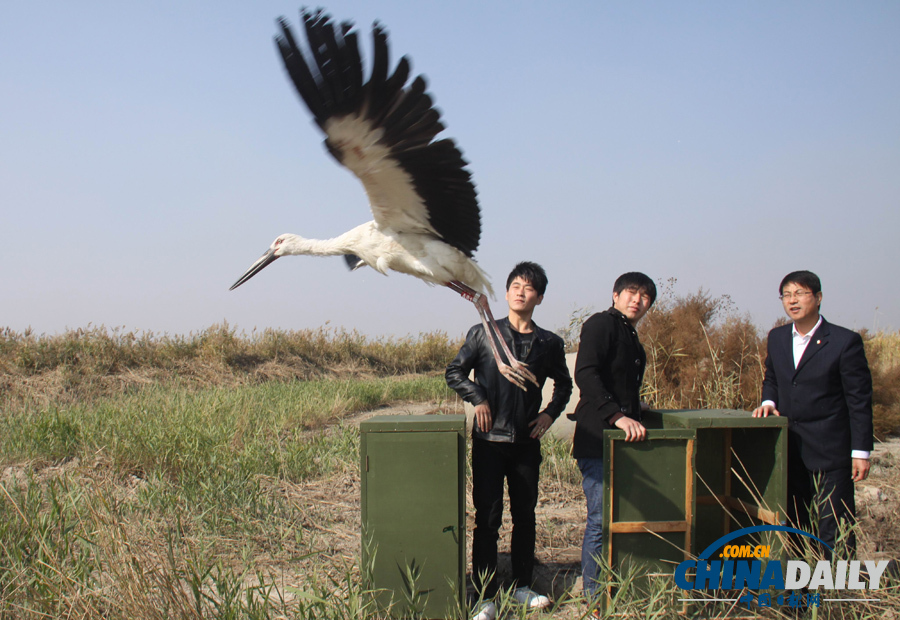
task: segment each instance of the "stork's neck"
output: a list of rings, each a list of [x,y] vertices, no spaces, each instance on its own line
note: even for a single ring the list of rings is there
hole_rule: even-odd
[[[304,238],[296,235],[292,235],[286,238],[282,246],[282,255],[314,255],[321,256],[342,255],[353,251],[348,246],[346,234],[334,238],[321,240]]]

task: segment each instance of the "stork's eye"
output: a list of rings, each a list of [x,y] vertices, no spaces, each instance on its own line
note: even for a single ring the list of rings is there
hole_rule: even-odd
[[[275,245],[276,247],[282,244],[283,240],[283,239],[278,238],[275,242]]]

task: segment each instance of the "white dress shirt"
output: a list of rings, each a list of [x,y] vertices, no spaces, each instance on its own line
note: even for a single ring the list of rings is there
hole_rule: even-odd
[[[798,331],[795,324],[792,327],[793,357],[795,369],[796,369],[813,335],[821,325],[823,320],[820,315],[817,322],[813,327],[806,335],[801,335]]]

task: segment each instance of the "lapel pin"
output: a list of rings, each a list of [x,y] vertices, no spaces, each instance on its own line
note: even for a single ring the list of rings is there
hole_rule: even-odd
[[[821,340],[817,340],[816,344],[819,345],[817,344],[821,344]]]

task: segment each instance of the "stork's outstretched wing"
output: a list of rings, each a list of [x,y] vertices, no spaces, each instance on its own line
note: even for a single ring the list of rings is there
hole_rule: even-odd
[[[427,92],[425,81],[420,75],[407,86],[409,63],[405,57],[400,60],[394,73],[388,77],[389,65],[387,35],[379,24],[373,26],[374,58],[370,80],[365,83],[356,33],[348,22],[336,27],[327,15],[317,12],[302,14],[310,50],[304,55],[284,18],[279,20],[283,34],[275,38],[287,70],[301,96],[326,135],[325,144],[332,155],[361,179],[368,194],[375,220],[381,228],[435,235],[471,257],[480,240],[480,216],[475,189],[460,151],[451,139],[433,140],[444,128]]]

